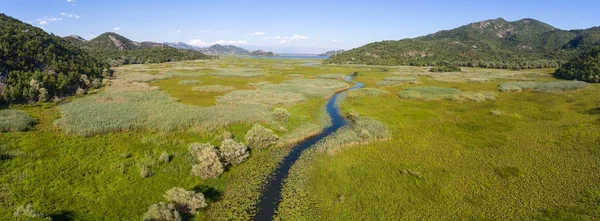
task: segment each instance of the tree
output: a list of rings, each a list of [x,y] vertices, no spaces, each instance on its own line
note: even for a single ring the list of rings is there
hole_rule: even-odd
[[[220,147],[220,151],[222,162],[225,164],[237,165],[243,162],[249,158],[248,148],[242,143],[239,143],[232,139],[228,139],[223,141]]]
[[[178,187],[173,187],[166,192],[163,196],[170,202],[174,204],[177,211],[184,213],[196,214],[200,209],[206,207],[207,205],[205,201],[204,195],[201,193],[197,193],[193,191],[186,191],[185,189]]]
[[[192,175],[200,177],[204,179],[216,178],[220,176],[224,171],[223,166],[219,158],[217,150],[209,143],[202,144],[198,143],[193,143],[189,146],[188,150],[190,154],[196,162],[192,167]]]
[[[578,80],[590,82],[595,83],[600,83],[600,47],[595,47],[577,57],[562,65],[554,74],[557,78],[572,80]]]
[[[246,141],[247,143],[250,148],[259,149],[265,149],[276,144],[279,139],[279,137],[271,130],[266,128],[259,124],[255,124],[252,129],[247,132],[246,137]]]
[[[167,204],[163,202],[159,202],[161,203],[154,204],[149,207],[147,212],[145,213],[143,217],[143,221],[178,221],[182,220],[180,215],[175,208],[173,204],[169,203]]]

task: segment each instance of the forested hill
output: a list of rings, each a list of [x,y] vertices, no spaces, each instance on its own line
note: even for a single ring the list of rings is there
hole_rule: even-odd
[[[60,97],[73,94],[77,91],[100,86],[104,75],[108,74],[107,64],[100,61],[86,52],[61,38],[47,33],[40,29],[3,14],[0,14],[0,77],[3,82],[0,83],[0,102],[7,102],[14,103],[25,102],[46,101],[54,97]]]
[[[108,32],[88,41],[76,36],[69,36],[64,38],[77,46],[90,52],[100,58],[107,61],[113,66],[125,64],[159,63],[164,62],[187,60],[210,59],[215,58],[197,51],[181,49],[177,49],[162,43],[150,42],[136,42],[129,39],[116,33]]]
[[[450,30],[440,31],[436,33],[412,39],[406,39],[395,41],[386,41],[371,43],[361,47],[347,51],[324,61],[328,63],[344,63],[390,65],[452,65],[502,68],[526,68],[557,67],[561,63],[574,57],[584,50],[600,44],[600,28],[597,27],[583,30],[575,30],[567,31],[558,29],[539,21],[532,19],[524,19],[512,22],[499,18],[492,20],[487,20],[473,23]]]

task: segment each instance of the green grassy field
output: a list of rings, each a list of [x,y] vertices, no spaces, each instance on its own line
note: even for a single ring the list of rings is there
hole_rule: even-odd
[[[302,190],[305,195],[299,194],[284,200],[279,210],[279,218],[283,220],[493,220],[595,220],[600,216],[600,112],[597,108],[600,103],[600,85],[593,85],[581,90],[558,93],[499,93],[495,100],[477,102],[444,100],[424,101],[400,99],[395,93],[411,87],[429,86],[455,88],[464,91],[496,91],[497,85],[504,81],[493,81],[485,83],[441,82],[422,77],[420,85],[405,85],[383,88],[391,94],[347,99],[341,105],[343,112],[353,110],[389,124],[393,139],[345,149],[336,155],[321,154],[305,160],[313,163],[296,165],[295,171],[310,170],[309,175],[294,178],[286,186],[286,192]],[[355,79],[372,87],[386,74],[363,74]],[[541,74],[537,81],[554,81]]]
[[[334,138],[327,142],[342,147],[333,151],[314,151],[304,156],[292,170],[291,181],[286,184],[278,218],[284,220],[442,220],[453,219],[518,220],[556,219],[591,220],[600,217],[600,138],[600,85],[591,84],[580,90],[543,92],[498,92],[500,83],[520,81],[554,82],[549,69],[515,71],[464,68],[464,72],[437,74],[420,67],[390,67],[347,65],[315,65],[315,60],[290,59],[286,60],[235,58],[223,58],[217,60],[122,66],[116,69],[115,77],[104,89],[88,95],[70,98],[60,104],[12,105],[0,121],[10,129],[0,133],[0,220],[13,220],[17,207],[31,203],[35,209],[58,220],[140,220],[150,205],[164,201],[163,194],[175,186],[204,193],[209,206],[188,220],[248,220],[254,215],[263,182],[294,143],[318,132],[328,123],[323,107],[332,92],[347,87],[340,79],[342,74],[360,72],[356,80],[365,83],[367,88],[351,93],[340,104],[343,113],[357,113],[389,130],[389,136],[374,136],[382,129],[364,131],[356,127],[340,132],[340,142]],[[273,130],[282,138],[278,145],[265,150],[252,150],[247,162],[227,168],[219,178],[206,180],[189,175],[193,162],[188,153],[188,145],[193,142],[220,144],[220,135],[229,130],[238,142],[245,142],[244,136],[254,123],[260,123]],[[414,99],[400,96],[407,88],[424,88],[437,99]],[[279,123],[271,115],[274,108],[285,108],[290,114],[290,119]],[[223,91],[195,90],[192,88],[212,85],[233,87]],[[494,99],[463,99],[480,93],[494,93]],[[165,152],[172,156],[171,162],[162,162],[159,157]],[[296,195],[288,193],[292,187],[308,194]],[[378,87],[386,78],[396,86]],[[459,93],[462,99],[438,94]],[[143,178],[139,173],[149,169],[151,176]],[[355,135],[375,137],[354,140]],[[563,84],[550,86],[563,90]]]

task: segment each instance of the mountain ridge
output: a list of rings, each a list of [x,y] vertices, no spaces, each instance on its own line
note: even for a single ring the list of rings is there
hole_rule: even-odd
[[[374,42],[345,52],[326,60],[325,63],[348,63],[390,65],[449,65],[504,68],[523,68],[556,67],[561,63],[573,57],[586,48],[600,44],[600,29],[595,27],[581,30],[561,30],[543,22],[529,18],[522,19],[510,22],[502,18],[474,22],[448,30],[443,30],[430,34],[418,37],[398,40]]]

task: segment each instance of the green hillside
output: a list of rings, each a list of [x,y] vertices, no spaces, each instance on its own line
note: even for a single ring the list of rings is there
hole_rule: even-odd
[[[60,97],[74,94],[79,88],[84,89],[97,86],[103,77],[103,71],[108,65],[91,56],[87,53],[59,37],[49,34],[42,30],[0,13],[0,75],[4,85],[0,85],[0,92],[2,96],[0,102],[7,102],[11,103],[45,101],[55,97]],[[92,85],[93,81],[97,85]]]
[[[512,22],[500,18],[468,24],[451,30],[440,31],[436,33],[412,39],[406,39],[395,41],[385,41],[372,43],[340,54],[325,61],[327,63],[338,63],[384,65],[452,65],[476,67],[503,68],[531,68],[554,67],[578,54],[581,50],[600,44],[600,33],[599,28],[567,31],[557,29],[545,23],[532,19],[524,19]]]

